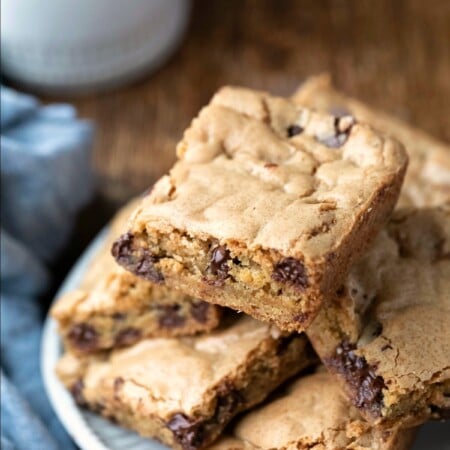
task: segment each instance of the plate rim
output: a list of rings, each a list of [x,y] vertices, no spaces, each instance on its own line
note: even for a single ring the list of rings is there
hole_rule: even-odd
[[[57,333],[57,324],[50,314],[47,314],[43,327],[40,345],[40,369],[45,391],[54,411],[71,438],[83,450],[110,450],[101,441],[88,424],[79,408],[74,403],[72,397],[56,375],[55,369],[57,361],[61,355],[61,341]],[[76,288],[89,264],[100,249],[107,237],[109,226],[105,226],[87,247],[72,267],[52,300],[51,305],[64,294]]]

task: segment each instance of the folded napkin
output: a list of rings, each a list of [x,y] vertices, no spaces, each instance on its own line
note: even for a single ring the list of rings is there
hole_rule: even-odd
[[[1,260],[1,416],[1,449],[35,450],[71,449],[75,447],[55,416],[44,391],[39,366],[40,343],[43,313],[40,303],[48,288],[51,277],[46,264],[54,260],[67,241],[76,212],[88,202],[94,192],[94,178],[90,166],[90,155],[94,130],[90,123],[77,119],[75,109],[69,105],[43,106],[34,98],[1,86],[1,233],[0,238]]]

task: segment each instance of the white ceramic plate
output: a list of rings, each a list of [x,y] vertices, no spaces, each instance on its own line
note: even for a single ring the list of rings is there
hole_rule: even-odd
[[[78,408],[70,395],[56,377],[54,369],[57,361],[62,353],[62,345],[56,330],[56,323],[48,316],[44,328],[41,346],[41,368],[45,387],[51,403],[61,421],[78,446],[83,450],[163,450],[167,448],[155,441],[141,438],[136,434],[111,423],[95,415]],[[449,422],[445,423],[429,423],[422,427],[412,450],[450,450],[450,429]],[[106,236],[107,230],[103,230],[90,245],[75,265],[57,293],[56,297],[77,287],[83,276],[91,259],[100,247]]]

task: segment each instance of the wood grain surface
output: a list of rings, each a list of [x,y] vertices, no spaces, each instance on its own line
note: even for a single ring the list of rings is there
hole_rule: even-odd
[[[290,94],[307,76],[325,71],[330,72],[338,86],[348,93],[400,116],[446,141],[450,140],[450,0],[200,0],[194,2],[190,26],[183,44],[164,67],[144,80],[117,91],[73,100],[83,116],[95,120],[98,130],[93,162],[100,177],[100,190],[103,197],[114,203],[121,203],[132,194],[144,190],[173,165],[175,144],[192,118],[218,87],[230,83],[265,89],[277,94]]]
[[[144,190],[171,167],[175,159],[174,148],[184,129],[202,105],[206,104],[216,89],[225,84],[237,84],[271,91],[276,94],[289,95],[308,76],[326,71],[331,73],[337,86],[352,95],[395,114],[449,143],[450,136],[450,0],[199,0],[194,1],[189,29],[180,48],[160,70],[131,86],[112,92],[80,98],[58,98],[75,103],[82,116],[94,120],[97,125],[97,136],[93,159],[99,178],[99,194],[95,203],[81,215],[67,261],[71,261],[118,206],[131,196]]]

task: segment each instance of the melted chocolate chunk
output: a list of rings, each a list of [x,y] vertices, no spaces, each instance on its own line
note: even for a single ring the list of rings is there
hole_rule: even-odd
[[[382,324],[378,322],[375,326],[373,331],[372,334],[373,337],[377,337],[381,335],[383,330],[383,326]]]
[[[121,377],[116,377],[114,381],[114,391],[118,391],[122,386],[124,383],[124,379]]]
[[[112,316],[113,319],[119,321],[123,320],[127,317],[126,313],[115,312],[117,313],[113,313]]]
[[[239,391],[234,387],[225,383],[218,387],[218,398],[213,416],[203,421],[199,421],[189,417],[182,413],[176,413],[167,424],[168,428],[173,432],[176,440],[180,443],[184,450],[194,450],[207,444],[213,435],[219,424],[222,429],[239,410],[240,405],[245,401]]]
[[[181,413],[176,413],[167,424],[168,428],[172,431],[176,439],[185,450],[195,450],[200,447],[204,439],[202,424],[192,419]]]
[[[86,406],[86,402],[83,395],[84,384],[82,380],[81,379],[77,381],[76,381],[74,385],[71,387],[70,391],[76,403],[80,406]]]
[[[185,322],[185,318],[180,313],[181,306],[177,304],[171,305],[161,305],[157,307],[161,311],[161,315],[159,319],[159,326],[162,328],[169,328],[167,329],[177,328],[183,326]]]
[[[353,402],[356,407],[365,409],[376,417],[380,416],[383,403],[383,395],[382,391],[386,386],[384,380],[381,376],[376,375],[376,367],[370,366],[364,357],[359,356],[355,354],[356,345],[344,340],[336,349],[334,356],[325,360],[332,370],[343,376],[347,383],[353,393]]]
[[[107,414],[109,415],[104,415],[104,417],[112,423],[114,424],[118,424],[118,422],[115,416],[111,414]]]
[[[341,286],[336,292],[336,295],[340,298],[344,297],[346,295],[347,291],[346,287],[345,286]]]
[[[225,383],[225,384],[218,389],[221,393],[218,398],[215,412],[214,417],[214,421],[220,424],[224,424],[228,423],[231,419],[237,412],[240,406],[244,401],[244,400],[240,392],[235,388]]]
[[[352,116],[346,115],[344,116],[335,117],[334,124],[334,134],[330,136],[322,137],[318,136],[317,139],[320,142],[331,148],[338,148],[342,146],[347,140],[350,134],[352,128],[356,121]]]
[[[209,267],[210,273],[218,278],[216,279],[223,281],[229,277],[228,272],[230,268],[227,262],[230,258],[230,252],[225,246],[221,245],[216,247],[212,251],[211,258]]]
[[[116,377],[114,380],[113,386],[114,390],[114,397],[116,400],[119,398],[119,394],[118,396],[119,391],[122,387],[124,383],[124,379],[121,377]]]
[[[115,337],[115,346],[122,347],[131,345],[137,341],[141,338],[142,334],[141,330],[136,328],[130,327],[120,331]]]
[[[96,330],[91,325],[84,323],[80,323],[74,325],[71,329],[68,334],[68,339],[72,342],[74,346],[78,347],[81,351],[91,351],[96,350],[98,342],[98,334]]]
[[[301,126],[297,125],[292,125],[287,128],[287,136],[290,138],[294,136],[302,133],[304,129]]]
[[[134,273],[138,276],[145,279],[159,284],[164,281],[164,277],[160,271],[155,268],[155,264],[161,259],[152,255],[146,251],[141,251],[142,255],[141,259],[136,268]]]
[[[133,249],[133,242],[134,236],[129,231],[118,238],[114,243],[111,250],[111,253],[118,263],[129,271],[140,277],[155,283],[162,283],[164,280],[164,276],[155,266],[160,258],[151,254],[148,250],[142,249]]]
[[[119,237],[113,244],[111,251],[112,255],[120,265],[126,267],[129,260],[132,256],[132,248],[133,236],[129,231]]]
[[[302,262],[292,257],[288,257],[283,259],[277,263],[272,274],[272,279],[278,282],[291,284],[295,288],[299,290],[303,290],[309,285],[306,270]]]
[[[191,306],[190,311],[192,315],[195,319],[198,322],[202,324],[206,323],[208,318],[208,313],[210,306],[207,302],[201,301],[200,301],[193,303]]]

